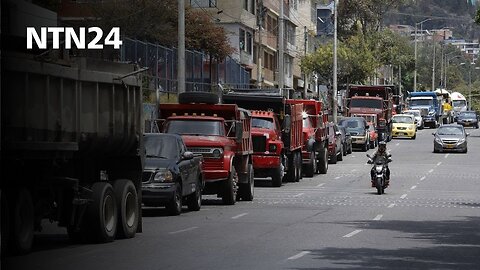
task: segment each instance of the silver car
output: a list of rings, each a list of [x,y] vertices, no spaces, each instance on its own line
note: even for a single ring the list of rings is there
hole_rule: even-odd
[[[449,151],[467,153],[467,138],[469,134],[465,132],[465,130],[463,126],[456,124],[450,124],[448,125],[443,125],[439,127],[435,133],[431,133],[434,135],[434,153]]]

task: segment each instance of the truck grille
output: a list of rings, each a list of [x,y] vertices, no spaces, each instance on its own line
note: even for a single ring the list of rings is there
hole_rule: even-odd
[[[145,182],[149,182],[153,174],[153,172],[143,172],[142,178],[142,182],[147,183]]]
[[[195,154],[207,154],[211,153],[212,149],[210,148],[193,147],[189,147],[188,150],[189,151],[194,153]]]
[[[205,170],[222,170],[224,166],[223,158],[219,159],[207,158],[205,158],[203,164],[204,171]]]
[[[256,152],[266,152],[266,137],[264,136],[252,136],[253,147],[253,151]]]
[[[396,129],[401,130],[406,130],[408,128],[404,127],[399,127]]]

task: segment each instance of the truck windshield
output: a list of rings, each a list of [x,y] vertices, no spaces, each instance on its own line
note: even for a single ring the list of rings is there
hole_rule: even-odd
[[[383,108],[382,104],[382,100],[374,99],[351,99],[350,106],[351,107],[371,108],[375,108],[382,109]]]
[[[177,143],[176,138],[171,135],[164,136],[160,135],[145,135],[144,140],[144,144],[146,153],[146,157],[160,158],[171,159],[178,159],[179,150],[177,148]]]
[[[209,120],[172,120],[167,123],[166,130],[167,133],[175,134],[188,135],[195,135],[216,136],[225,136],[225,131],[221,121]]]
[[[464,100],[454,100],[452,101],[453,107],[466,107],[466,101]]]
[[[412,106],[432,106],[433,104],[433,99],[411,99],[409,105]]]
[[[274,129],[274,124],[273,119],[269,118],[252,118],[252,127],[255,128],[273,129]]]

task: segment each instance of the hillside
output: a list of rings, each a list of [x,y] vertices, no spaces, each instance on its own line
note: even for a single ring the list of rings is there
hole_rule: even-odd
[[[384,25],[395,24],[399,24],[414,25],[414,24],[428,18],[432,17],[435,18],[422,24],[424,29],[437,29],[447,27],[453,30],[455,38],[478,39],[480,35],[480,27],[473,23],[473,19],[477,8],[471,4],[470,1],[464,0],[409,0],[407,3],[394,10],[391,10],[388,15],[384,18]]]

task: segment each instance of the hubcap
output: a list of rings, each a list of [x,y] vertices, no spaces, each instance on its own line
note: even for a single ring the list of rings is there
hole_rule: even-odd
[[[128,227],[133,227],[136,217],[136,202],[134,197],[132,193],[130,192],[128,192],[128,193],[125,200],[125,204],[126,214],[125,212],[126,223]]]
[[[107,195],[104,200],[103,206],[104,212],[104,220],[105,228],[109,233],[113,230],[115,222],[114,214],[115,210],[113,197],[111,195]]]

